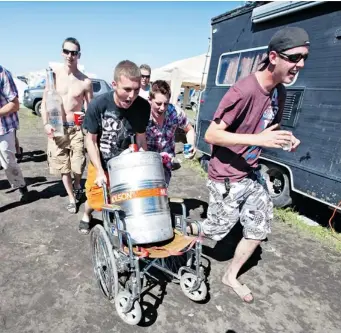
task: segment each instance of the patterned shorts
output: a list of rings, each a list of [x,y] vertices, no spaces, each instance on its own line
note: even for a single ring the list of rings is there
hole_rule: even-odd
[[[270,225],[273,218],[273,204],[266,188],[257,181],[250,178],[245,178],[242,180],[231,184],[230,192],[226,196],[226,191],[225,184],[208,180],[207,185],[209,189],[210,193],[209,205],[207,214],[207,218],[202,224],[203,231],[207,237],[211,238],[218,241],[224,238],[230,231],[239,219],[243,227],[243,234],[245,239],[264,240],[271,231]]]

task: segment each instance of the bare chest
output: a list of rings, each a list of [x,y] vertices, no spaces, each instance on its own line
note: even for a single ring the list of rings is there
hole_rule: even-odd
[[[72,98],[76,99],[81,98],[83,98],[84,92],[84,86],[83,82],[75,78],[70,78],[66,76],[67,77],[60,77],[56,79],[56,89],[63,99],[65,98],[69,99]]]

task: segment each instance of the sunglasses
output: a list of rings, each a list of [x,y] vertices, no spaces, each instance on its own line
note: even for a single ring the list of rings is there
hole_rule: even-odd
[[[279,55],[283,58],[293,63],[298,63],[302,58],[305,62],[307,60],[308,56],[308,54],[288,54],[280,52],[279,51]]]
[[[149,79],[150,77],[150,75],[141,75],[141,78],[144,78]]]
[[[72,51],[65,49],[63,49],[63,53],[66,55],[72,54],[70,55],[74,56],[77,56],[79,53],[79,51]]]

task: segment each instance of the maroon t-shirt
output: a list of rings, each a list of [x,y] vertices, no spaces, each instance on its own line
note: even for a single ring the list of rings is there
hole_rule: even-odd
[[[266,92],[260,85],[255,75],[252,74],[240,80],[228,90],[222,99],[214,116],[213,121],[223,120],[228,126],[226,131],[243,134],[258,134],[271,125],[280,122],[283,112],[286,93],[285,87],[281,84],[277,85],[270,93]],[[211,157],[208,172],[209,178],[218,182],[223,182],[225,178],[229,178],[231,182],[239,181],[249,174],[252,169],[258,166],[258,161],[261,151],[261,147],[257,146],[245,146],[239,145],[227,147],[216,146],[213,144]]]

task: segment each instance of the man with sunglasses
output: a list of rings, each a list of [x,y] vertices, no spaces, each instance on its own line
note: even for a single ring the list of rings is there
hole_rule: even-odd
[[[48,161],[50,173],[56,175],[61,175],[63,183],[69,198],[69,202],[66,207],[70,213],[77,213],[76,201],[80,199],[82,192],[80,183],[85,164],[84,136],[81,127],[74,122],[74,112],[80,112],[84,106],[85,111],[89,103],[93,96],[92,83],[90,79],[78,69],[78,60],[81,54],[81,50],[80,45],[77,39],[71,37],[64,40],[62,47],[62,56],[64,59],[64,66],[54,69],[55,88],[63,100],[63,108],[64,136],[60,137],[53,137],[54,128],[48,123],[47,118],[45,101],[46,95],[46,90],[45,90],[41,107],[44,129],[48,137]],[[71,173],[73,173],[74,182],[72,183]]]
[[[272,38],[269,44],[267,57],[263,61],[261,69],[240,80],[230,88],[221,101],[210,125],[205,134],[205,141],[212,145],[212,152],[208,170],[209,179],[207,185],[210,192],[210,200],[206,219],[202,224],[203,236],[219,241],[225,237],[239,220],[243,227],[243,237],[237,247],[233,258],[222,278],[222,282],[231,288],[245,302],[249,303],[253,301],[252,293],[246,285],[242,285],[237,279],[239,271],[255,250],[271,231],[271,223],[273,216],[273,205],[264,180],[259,173],[258,160],[263,147],[281,149],[285,144],[292,143],[292,150],[296,149],[301,142],[289,132],[284,130],[279,130],[279,125],[283,112],[286,93],[283,83],[290,84],[297,74],[304,66],[309,50],[309,36],[303,29],[295,27],[287,27],[277,32]],[[192,232],[198,233],[192,226]]]
[[[141,75],[141,84],[140,88],[139,95],[140,96],[147,100],[148,100],[149,97],[150,85],[151,68],[150,66],[146,64],[142,64],[140,67]]]

